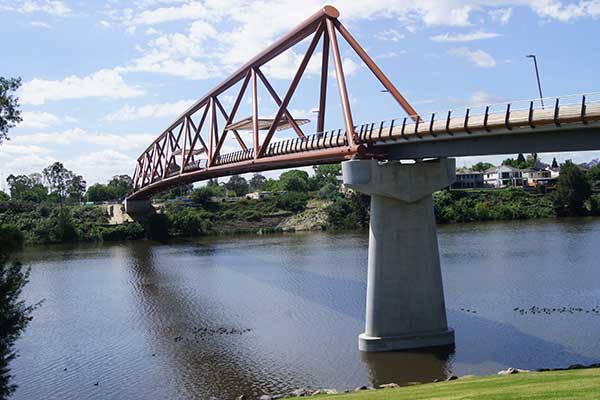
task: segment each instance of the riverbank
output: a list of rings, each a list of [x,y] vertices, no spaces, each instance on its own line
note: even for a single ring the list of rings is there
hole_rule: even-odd
[[[443,382],[396,387],[392,383],[377,390],[362,389],[350,393],[327,395],[319,395],[318,398],[347,400],[387,400],[450,399],[583,399],[598,399],[600,395],[600,368],[590,368],[559,371],[537,372],[523,372],[516,374],[508,374],[482,377],[468,376]]]

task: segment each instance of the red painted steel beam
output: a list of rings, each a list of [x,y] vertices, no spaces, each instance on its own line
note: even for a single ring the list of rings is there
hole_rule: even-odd
[[[354,146],[354,127],[350,105],[345,79],[339,47],[333,22],[331,19],[326,19],[327,29],[333,55],[338,86],[344,120],[346,128],[346,132],[349,146]]]
[[[373,73],[399,104],[415,122],[421,118],[416,111],[401,94],[383,72],[354,38],[346,28],[337,20],[333,21],[329,20],[334,25],[348,43],[354,50]]]

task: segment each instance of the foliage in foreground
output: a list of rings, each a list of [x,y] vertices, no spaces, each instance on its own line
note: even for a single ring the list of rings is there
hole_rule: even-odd
[[[14,344],[32,318],[32,314],[37,305],[29,306],[20,298],[23,288],[28,282],[29,270],[23,268],[19,261],[9,262],[9,254],[20,248],[23,243],[23,235],[16,227],[7,225],[0,225],[0,399],[7,399],[16,389],[16,385],[12,381],[10,370],[10,362],[16,358],[17,354],[14,349]]]

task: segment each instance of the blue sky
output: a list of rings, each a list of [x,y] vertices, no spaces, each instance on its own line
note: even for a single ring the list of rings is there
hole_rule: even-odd
[[[11,140],[0,147],[0,189],[8,174],[33,173],[57,160],[85,177],[89,184],[108,180],[113,174],[132,173],[136,157],[192,102],[199,98],[239,66],[324,4],[316,1],[150,0],[121,1],[33,0],[0,0],[0,34],[4,39],[0,76],[21,77],[24,83],[19,93],[25,122],[10,132]],[[449,108],[537,97],[534,67],[525,54],[537,54],[545,97],[600,91],[597,67],[600,62],[600,0],[561,1],[557,0],[373,0],[367,1],[345,0],[329,2],[340,10],[340,19],[420,113],[443,111]],[[355,122],[360,123],[404,116],[401,110],[346,45],[342,48]],[[302,43],[263,70],[282,96],[306,43]],[[315,119],[311,111],[317,104],[318,76],[308,70],[290,107],[294,116]],[[326,129],[342,127],[334,78],[330,80]],[[584,161],[600,156],[598,152],[560,154],[557,158]],[[261,116],[273,116],[275,109],[263,91],[260,95]],[[469,165],[479,158],[459,159],[458,165]],[[247,101],[238,116],[251,115]],[[505,156],[483,158],[496,162]],[[226,149],[236,150],[234,143],[228,143]],[[222,102],[232,101],[233,91]],[[550,161],[553,155],[541,156]]]

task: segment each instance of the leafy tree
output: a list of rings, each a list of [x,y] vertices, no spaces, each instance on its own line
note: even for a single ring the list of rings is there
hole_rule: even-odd
[[[521,153],[519,153],[517,158],[516,161],[517,163],[521,165],[527,162],[523,154]]]
[[[279,181],[277,185],[280,190],[295,192],[304,192],[308,191],[309,187],[309,176],[306,171],[298,170],[290,170],[280,175]]]
[[[8,139],[8,130],[14,127],[22,121],[20,114],[18,98],[14,96],[13,92],[16,92],[21,85],[21,78],[8,78],[0,77],[0,145],[3,141]]]
[[[588,170],[587,173],[588,176],[593,183],[600,181],[600,163],[598,164]]]
[[[277,207],[281,209],[293,212],[300,212],[304,210],[308,201],[308,196],[306,193],[296,192],[292,191],[281,195],[277,198]]]
[[[10,200],[10,196],[4,192],[2,191],[0,191],[0,201],[6,201]]]
[[[259,174],[254,174],[252,178],[251,178],[249,182],[250,190],[252,192],[260,191],[264,191],[266,187],[267,180],[263,175]]]
[[[194,190],[190,196],[191,201],[196,204],[201,205],[205,205],[210,202],[210,198],[214,196],[213,188],[206,186]]]
[[[24,193],[32,187],[31,179],[25,175],[18,175],[16,176],[12,174],[7,177],[7,182],[9,186],[10,194],[12,199],[21,199],[22,194]]]
[[[113,199],[117,197],[114,191],[114,187],[109,186],[97,183],[89,187],[86,194],[86,200],[90,202],[99,202],[108,201]]]
[[[585,173],[576,165],[569,161],[561,166],[561,172],[557,184],[555,195],[555,207],[558,213],[562,215],[566,214],[573,216],[583,215],[586,211],[584,205],[592,193],[590,183],[587,178]]]
[[[552,170],[553,169],[559,168],[559,165],[555,157],[554,156],[551,166]]]
[[[86,191],[86,183],[82,176],[78,175],[73,175],[73,176],[68,183],[67,190],[68,197],[74,202],[79,203],[82,199]]]
[[[43,176],[49,187],[51,192],[57,195],[60,202],[65,198],[68,193],[67,190],[74,175],[72,171],[67,170],[61,162],[55,162],[55,163],[45,168],[42,172]]]
[[[9,365],[17,356],[14,346],[16,341],[31,320],[34,309],[39,305],[28,306],[20,298],[23,289],[28,282],[29,270],[23,268],[19,261],[8,265],[8,255],[22,246],[24,236],[15,226],[0,225],[0,399],[8,398],[16,389],[16,385],[12,383]]]
[[[174,188],[157,196],[158,199],[166,200],[170,200],[178,198],[187,196],[191,194],[193,190],[193,184],[189,184],[187,185],[182,185]]]
[[[494,167],[494,165],[490,163],[486,162],[478,162],[471,167],[472,170],[475,171],[483,172],[489,169]]]
[[[339,186],[338,178],[341,174],[341,164],[329,164],[313,166],[314,174],[311,184],[311,190],[318,190],[328,184]]]
[[[238,175],[232,175],[228,181],[225,185],[225,188],[229,191],[233,191],[237,197],[243,196],[248,193],[249,189],[249,185],[245,178]]]
[[[132,178],[128,175],[116,175],[109,181],[108,186],[112,188],[115,196],[115,200],[120,200],[124,198],[132,191],[133,187]]]

